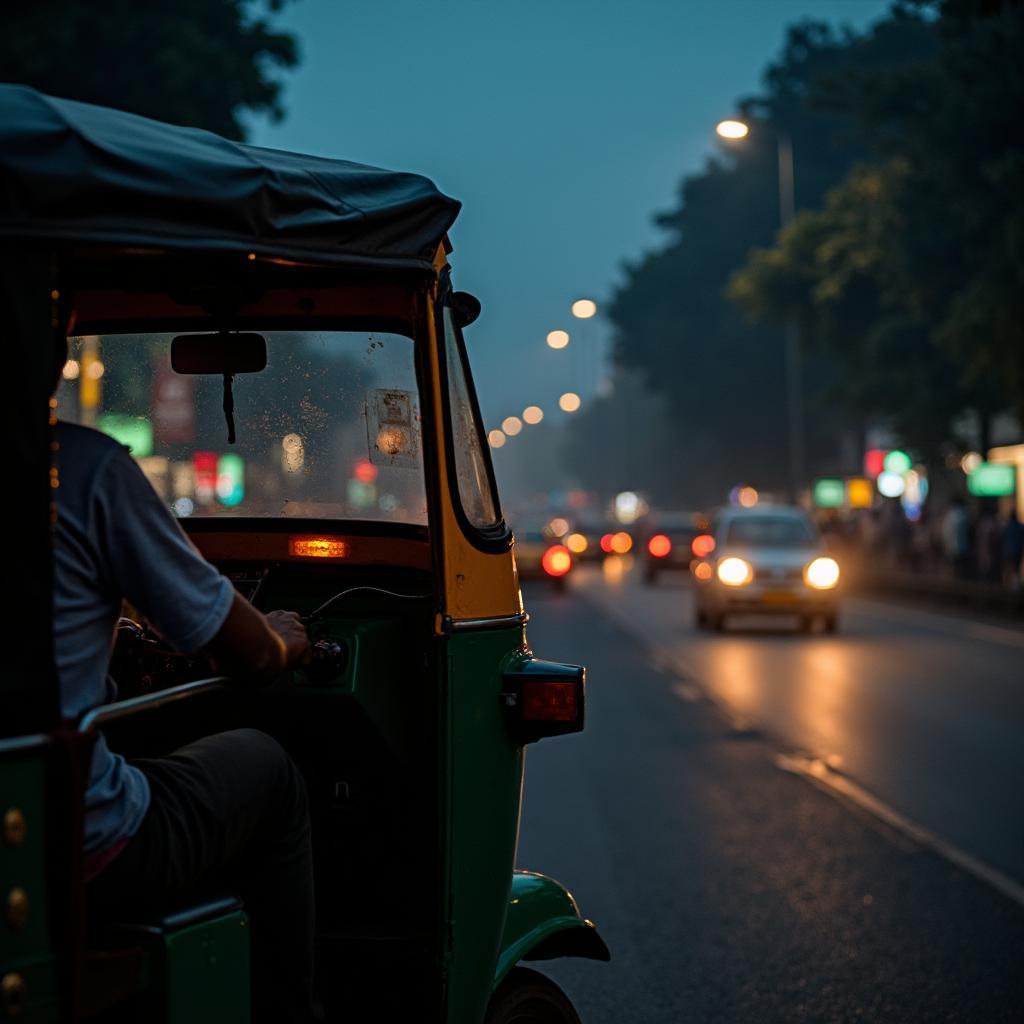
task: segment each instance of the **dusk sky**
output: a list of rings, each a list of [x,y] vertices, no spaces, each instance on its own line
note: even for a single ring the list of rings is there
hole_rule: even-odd
[[[479,296],[484,313],[467,335],[487,427],[535,402],[558,419],[557,396],[568,389],[592,396],[600,374],[598,360],[583,351],[605,341],[608,328],[598,320],[587,324],[582,338],[568,310],[581,295],[600,301],[612,291],[623,263],[660,244],[651,216],[672,206],[681,177],[698,170],[715,147],[713,125],[734,110],[736,100],[757,91],[764,66],[779,52],[786,24],[810,17],[862,28],[887,10],[887,0],[449,0],[298,0],[277,21],[298,35],[303,64],[285,80],[286,119],[280,124],[254,123],[251,142],[425,173],[465,205],[452,232],[455,285]],[[547,348],[544,337],[554,328],[569,329],[574,341],[562,352]]]

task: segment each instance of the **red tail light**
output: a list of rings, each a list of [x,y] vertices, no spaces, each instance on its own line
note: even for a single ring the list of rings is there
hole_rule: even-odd
[[[577,705],[577,687],[575,681],[564,682],[546,681],[525,681],[522,687],[521,694],[522,706],[521,711],[523,722],[565,721],[571,722],[576,720],[578,712]]]
[[[648,543],[648,551],[653,557],[660,558],[668,557],[672,549],[672,543],[669,537],[663,534],[659,534],[652,537]]]
[[[585,698],[585,669],[579,666],[539,661],[528,657],[503,675],[502,703],[510,733],[517,743],[531,742],[544,737],[582,731],[584,724]]]
[[[553,545],[546,550],[542,558],[542,567],[547,574],[556,578],[566,575],[572,567],[572,555],[564,545]]]
[[[608,533],[601,537],[600,544],[601,549],[604,553],[609,554],[613,552],[613,548],[614,534]]]
[[[693,553],[696,558],[700,559],[708,557],[715,549],[716,545],[714,538],[709,534],[700,534],[694,538],[691,544],[691,548]]]

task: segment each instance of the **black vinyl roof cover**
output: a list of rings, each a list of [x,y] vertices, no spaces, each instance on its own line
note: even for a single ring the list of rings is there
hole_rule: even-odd
[[[47,240],[152,247],[182,251],[239,252],[324,264],[431,269],[437,249],[460,209],[460,203],[442,194],[428,178],[353,163],[244,145],[203,130],[175,126],[109,108],[49,97],[23,85],[0,84],[0,239]]]

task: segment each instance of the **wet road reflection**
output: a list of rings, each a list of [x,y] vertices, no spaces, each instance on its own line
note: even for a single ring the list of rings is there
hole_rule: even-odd
[[[839,769],[904,814],[1012,877],[1024,880],[1024,743],[1024,631],[910,607],[850,598],[845,602],[839,634],[800,634],[786,618],[737,617],[723,634],[697,632],[689,583],[669,579],[647,587],[627,563],[581,575],[575,582],[580,595],[600,604],[681,674],[697,683],[735,718],[766,731],[790,750],[808,753]]]

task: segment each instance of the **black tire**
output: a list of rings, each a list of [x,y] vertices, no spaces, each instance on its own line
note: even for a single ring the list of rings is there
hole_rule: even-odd
[[[644,575],[644,582],[649,585],[653,586],[656,585],[657,579],[657,571],[650,567],[646,567]]]
[[[580,1019],[568,998],[556,984],[539,972],[523,967],[515,967],[509,973],[492,996],[487,1011],[484,1024],[581,1024]]]
[[[706,618],[707,624],[709,629],[715,632],[723,632],[725,627],[725,615],[722,613],[707,613]]]
[[[707,629],[708,625],[707,614],[699,607],[695,611],[694,624],[696,629],[701,630]]]
[[[824,629],[826,633],[833,634],[837,632],[839,623],[838,620],[838,612],[832,612],[824,617]]]
[[[813,632],[815,616],[806,614],[800,616],[798,627],[798,631],[805,634],[809,634]]]

